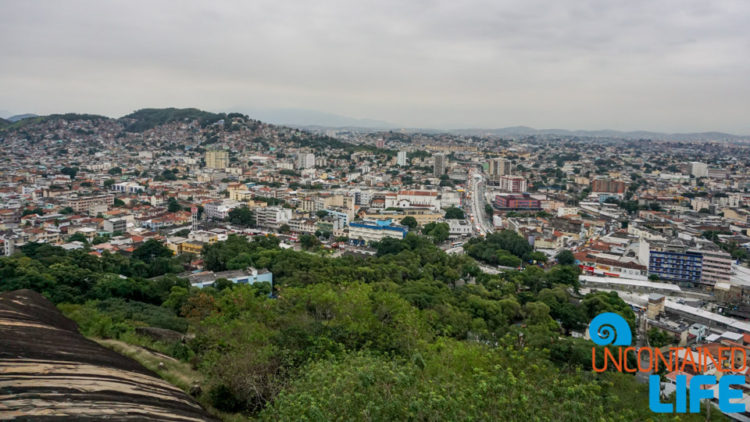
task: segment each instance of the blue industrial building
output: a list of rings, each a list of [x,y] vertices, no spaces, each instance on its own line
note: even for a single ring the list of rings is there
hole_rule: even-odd
[[[649,274],[658,276],[660,280],[663,280],[680,283],[692,283],[696,284],[700,283],[702,274],[702,264],[703,258],[701,253],[692,251],[679,252],[651,250],[649,258]]]
[[[361,246],[373,242],[378,242],[387,237],[401,239],[405,238],[408,232],[408,228],[398,225],[393,224],[392,220],[366,220],[349,223],[349,240],[350,244]]]

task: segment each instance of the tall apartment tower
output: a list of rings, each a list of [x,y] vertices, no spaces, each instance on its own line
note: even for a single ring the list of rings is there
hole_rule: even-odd
[[[697,178],[704,177],[708,177],[708,167],[706,163],[698,162],[689,162],[690,172],[691,175]]]
[[[224,150],[208,150],[205,157],[206,163],[206,168],[219,169],[223,169],[229,167],[229,155],[228,151]]]
[[[511,163],[509,160],[502,158],[494,158],[489,161],[489,171],[490,179],[494,181],[499,181],[502,176],[506,176],[511,175]]]
[[[591,184],[592,192],[597,193],[608,193],[623,194],[628,186],[624,182],[616,180],[611,179],[606,177],[600,177],[593,180]]]
[[[198,209],[196,206],[192,206],[191,209],[191,215],[192,231],[197,231],[199,230],[198,221],[198,213],[199,215]]]
[[[447,165],[447,157],[443,154],[436,154],[433,156],[434,160],[434,176],[439,177],[445,174]]]
[[[397,164],[400,166],[406,166],[407,164],[407,152],[405,151],[399,151],[397,157]]]
[[[311,168],[315,166],[315,155],[311,153],[299,153],[298,156],[298,161],[297,165],[299,169]]]

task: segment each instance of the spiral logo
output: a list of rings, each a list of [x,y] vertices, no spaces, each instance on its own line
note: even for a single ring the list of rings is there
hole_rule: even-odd
[[[591,339],[595,344],[602,346],[611,344],[619,346],[626,345],[630,345],[632,341],[632,336],[630,328],[627,322],[618,314],[608,312],[597,315],[591,322],[589,326],[588,332]]]

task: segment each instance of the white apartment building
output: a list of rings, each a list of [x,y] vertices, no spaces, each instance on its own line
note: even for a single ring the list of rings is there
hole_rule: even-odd
[[[105,194],[101,195],[89,196],[83,197],[75,196],[68,199],[67,206],[71,207],[76,213],[87,213],[90,215],[95,215],[100,212],[106,212],[114,203],[114,196],[110,194]]]
[[[438,198],[438,191],[411,190],[406,190],[398,192],[396,199],[397,206],[416,207],[429,207],[435,209],[439,209],[441,206],[441,202]]]
[[[276,206],[270,207],[261,207],[254,209],[258,227],[274,228],[277,229],[283,224],[288,223],[292,217],[292,211],[293,210]]]
[[[406,166],[407,164],[407,152],[405,151],[399,151],[397,155],[397,165],[402,166]]]
[[[302,218],[304,219],[290,219],[287,223],[289,226],[291,231],[297,233],[304,233],[311,234],[315,233],[316,229],[316,224],[315,220]]]
[[[703,177],[708,177],[708,167],[706,163],[696,162],[690,162],[689,165],[690,174],[696,178]]]
[[[134,182],[123,182],[121,183],[117,183],[112,185],[112,190],[114,191],[131,194],[134,194],[145,191],[145,187],[138,184]]]
[[[703,257],[702,264],[701,279],[702,283],[714,285],[718,283],[729,283],[732,271],[732,258],[730,254],[719,249],[713,250],[701,249],[700,251]]]
[[[223,219],[227,218],[229,213],[232,209],[237,208],[243,205],[243,203],[238,201],[224,199],[226,200],[210,202],[204,206],[204,211],[206,218],[211,219]]]
[[[527,181],[523,177],[517,176],[505,175],[507,176],[500,176],[499,181],[499,187],[501,191],[513,193],[523,193],[528,191]]]
[[[449,236],[452,237],[469,236],[472,232],[472,225],[468,220],[464,219],[449,219],[445,221],[449,224]]]
[[[298,159],[297,166],[300,170],[301,169],[311,168],[315,166],[315,155],[311,153],[300,153],[297,158]]]

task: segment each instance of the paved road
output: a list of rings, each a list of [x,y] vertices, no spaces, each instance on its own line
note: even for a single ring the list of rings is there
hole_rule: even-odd
[[[470,175],[471,213],[474,217],[474,224],[476,229],[478,229],[479,234],[483,235],[494,232],[494,228],[485,216],[484,207],[485,202],[484,185],[484,178],[480,172],[476,171]]]
[[[459,247],[453,247],[445,250],[446,253],[451,254],[463,254],[464,252],[464,250],[462,246],[457,246]]]

